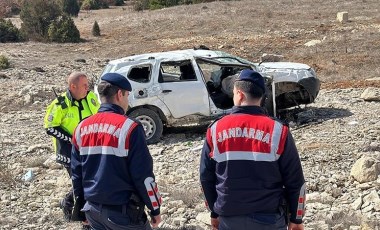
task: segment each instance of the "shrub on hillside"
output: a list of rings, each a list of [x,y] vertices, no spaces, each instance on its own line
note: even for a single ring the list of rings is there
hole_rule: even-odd
[[[119,6],[124,5],[124,0],[101,0],[99,1],[104,2],[102,3],[108,6],[106,7],[111,6]]]
[[[60,0],[60,4],[62,8],[62,11],[66,13],[71,16],[77,17],[80,10],[80,8],[77,0]]]
[[[97,1],[99,0],[84,0],[81,5],[81,9],[84,10],[94,10],[102,8],[99,6],[101,6],[99,2]]]
[[[22,21],[21,27],[21,31],[29,38],[35,40],[41,41],[48,40],[48,33],[49,25],[57,18],[62,15],[62,13],[59,7],[55,1],[47,0],[27,0],[29,1],[24,1],[20,13],[20,17]]]
[[[120,6],[124,5],[124,0],[115,0],[114,6],[115,5],[116,6]]]
[[[11,42],[17,42],[22,40],[22,37],[20,32],[18,28],[14,26],[10,20],[7,21],[3,19],[0,19],[0,43]]]
[[[202,3],[213,2],[217,0],[191,0],[192,2],[192,4],[197,4]],[[226,1],[232,1],[230,0],[223,0]]]
[[[97,21],[95,21],[92,28],[92,35],[94,36],[98,36],[102,35],[100,33],[100,29],[98,24]]]
[[[0,0],[0,18],[10,17],[13,15],[19,14],[20,10],[20,5],[18,0]]]
[[[169,7],[177,5],[179,5],[180,0],[149,0],[149,8],[153,10],[156,9],[160,9],[165,7]]]
[[[137,0],[133,2],[133,9],[136,11],[142,11],[148,9],[149,9],[149,0]]]
[[[115,5],[115,0],[83,0],[81,5],[81,9],[84,10],[93,10],[109,8],[109,5]]]
[[[10,64],[8,58],[3,55],[0,55],[0,70],[2,69],[6,69],[10,67]]]
[[[65,43],[70,43],[68,42],[75,43],[80,42],[80,33],[76,26],[75,25],[73,19],[66,15],[63,15],[50,24],[48,31],[48,36],[50,41],[54,42]]]
[[[78,4],[81,10],[81,6],[84,0],[77,0]]]

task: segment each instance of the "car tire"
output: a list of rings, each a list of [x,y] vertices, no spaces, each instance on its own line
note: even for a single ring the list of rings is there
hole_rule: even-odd
[[[142,125],[145,131],[147,144],[153,144],[159,142],[160,139],[162,135],[163,129],[163,123],[158,114],[154,111],[150,109],[144,108],[140,108],[133,111],[128,115],[133,118],[134,118],[139,121]]]

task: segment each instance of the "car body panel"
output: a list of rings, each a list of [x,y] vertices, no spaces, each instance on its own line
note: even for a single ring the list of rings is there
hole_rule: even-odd
[[[128,78],[133,86],[129,98],[130,109],[127,114],[140,108],[148,108],[159,114],[163,124],[169,125],[192,121],[206,121],[229,113],[233,105],[231,84],[227,91],[223,87],[222,81],[228,77],[236,76],[243,69],[248,68],[256,70],[261,73],[266,80],[268,95],[273,95],[272,90],[275,89],[274,96],[276,101],[266,100],[265,106],[274,110],[287,108],[301,104],[313,103],[319,91],[320,83],[315,74],[314,70],[307,65],[302,63],[280,62],[254,63],[242,58],[224,52],[201,49],[189,49],[164,52],[150,53],[131,56],[110,61],[103,71],[102,75],[108,72],[117,72]],[[274,81],[274,87],[271,86]]]
[[[277,109],[283,109],[288,108],[302,104],[308,104],[314,102],[319,92],[320,86],[320,80],[316,77],[316,73],[311,67],[307,65],[302,63],[284,62],[264,62],[256,65],[256,69],[260,72],[272,77],[276,89],[275,92]]]

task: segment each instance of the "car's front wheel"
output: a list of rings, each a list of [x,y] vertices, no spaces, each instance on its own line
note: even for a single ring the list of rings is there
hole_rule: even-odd
[[[129,116],[138,120],[142,125],[144,129],[146,137],[147,143],[150,144],[156,143],[160,140],[163,130],[163,125],[162,121],[159,116],[156,112],[150,109],[144,108],[140,108],[133,111],[129,114]]]

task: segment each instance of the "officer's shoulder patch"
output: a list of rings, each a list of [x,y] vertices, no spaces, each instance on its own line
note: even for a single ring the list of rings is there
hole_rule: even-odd
[[[95,99],[93,98],[92,97],[91,102],[94,106],[97,106],[97,103]]]
[[[53,121],[54,117],[51,113],[48,117],[48,121],[51,122]]]

